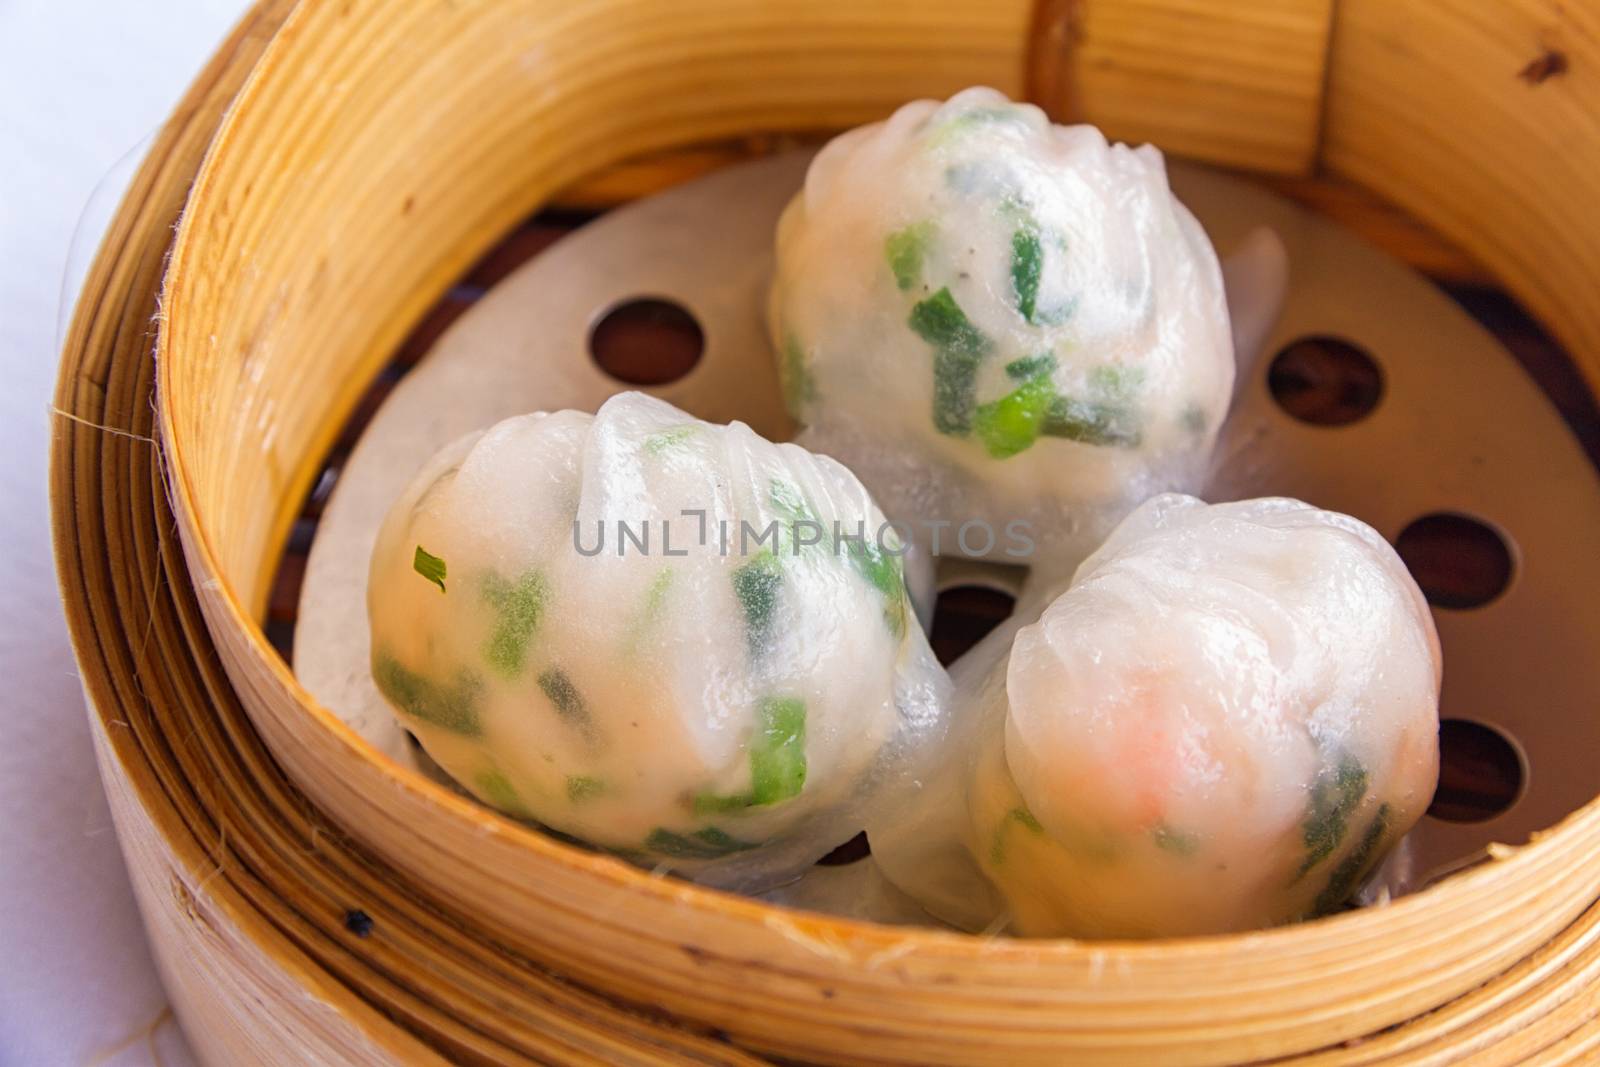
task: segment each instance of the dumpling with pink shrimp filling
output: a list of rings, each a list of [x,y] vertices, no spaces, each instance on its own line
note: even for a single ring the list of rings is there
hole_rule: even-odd
[[[891,830],[871,829],[875,854],[891,878],[949,920],[1034,936],[1146,937],[1241,931],[1317,916],[1338,909],[1428,806],[1436,781],[1440,646],[1425,601],[1395,552],[1373,529],[1352,518],[1282,498],[1213,505],[1176,494],[1158,497],[1138,508],[1078,570],[1069,585],[977,679],[958,679],[976,737],[959,761],[965,818],[952,827],[977,888],[963,893],[957,879],[925,883],[927,843],[901,842]]]

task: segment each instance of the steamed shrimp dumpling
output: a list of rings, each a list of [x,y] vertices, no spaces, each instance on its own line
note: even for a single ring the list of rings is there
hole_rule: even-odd
[[[762,439],[743,425],[714,426],[641,394],[622,394],[592,415],[569,411],[515,417],[446,450],[425,469],[388,515],[374,551],[369,586],[374,678],[401,720],[445,771],[480,800],[646,864],[670,866],[707,881],[750,889],[789,877],[860,830],[862,804],[877,783],[895,773],[900,750],[938,725],[945,680],[909,608],[892,533],[860,483],[834,461]]]
[[[1163,489],[1197,487],[1231,394],[1235,360],[1219,265],[1204,231],[1168,189],[1163,158],[1155,148],[1111,144],[1092,126],[1054,127],[1037,107],[1013,103],[993,90],[971,89],[943,102],[915,101],[884,121],[841,135],[822,150],[780,222],[769,320],[788,406],[806,428],[800,440],[849,462],[895,520],[982,519],[997,529],[1016,519],[1033,523],[1047,540],[1065,539],[1087,552],[1134,504]],[[972,555],[994,555],[980,546],[959,548]]]
[[[1030,936],[1140,937],[1241,931],[1324,914],[1339,907],[1428,806],[1436,784],[1440,652],[1428,607],[1396,554],[1377,533],[1355,519],[1282,498],[1213,505],[1175,494],[1154,498],[1126,519],[1034,623],[1020,627],[1007,655],[957,696],[958,713],[980,723],[977,742],[960,756],[968,822],[948,830],[965,851],[978,889],[931,899],[913,863],[895,861],[914,845],[873,833],[874,849],[891,877],[938,909],[966,899],[988,900],[997,914],[946,914],[967,925],[1008,921],[1011,931]]]
[[[1006,776],[1036,826],[1006,827],[1009,812],[975,811],[978,827],[1002,838],[984,859],[1022,931],[1132,935],[1240,930],[1325,913],[1341,905],[1380,857],[1423,814],[1437,779],[1438,643],[1426,604],[1393,550],[1369,526],[1282,498],[1212,506],[1168,496],[1145,505],[1080,569],[1071,588],[1017,638],[1007,668],[1003,775],[996,774],[992,797],[1006,794]]]

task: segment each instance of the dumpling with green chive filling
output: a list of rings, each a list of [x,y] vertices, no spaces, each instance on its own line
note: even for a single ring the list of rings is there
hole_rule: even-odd
[[[946,770],[898,801],[898,812],[868,826],[876,859],[889,878],[946,920],[977,929],[1003,926],[1027,936],[1148,937],[1243,931],[1337,911],[1427,808],[1436,785],[1440,649],[1427,604],[1393,549],[1371,528],[1352,518],[1282,498],[1213,505],[1171,493],[1144,504],[1122,523],[1043,612],[957,666],[956,716],[967,733],[946,751]]]
[[[805,429],[800,442],[846,460],[896,520],[984,520],[996,531],[1012,520],[1028,521],[1050,542],[1065,540],[1082,556],[1135,504],[1160,490],[1198,488],[1233,388],[1234,352],[1219,263],[1200,225],[1169,190],[1162,155],[1154,148],[1110,144],[1094,127],[1052,125],[1037,107],[1013,103],[994,90],[970,89],[945,102],[915,101],[884,121],[842,134],[822,150],[780,221],[769,320],[788,407]],[[974,535],[958,545],[951,530],[941,552],[999,556],[1007,540]]]
[[[647,865],[673,868],[709,883],[754,890],[788,879],[861,830],[867,799],[942,729],[948,683],[909,607],[895,534],[860,483],[841,464],[793,445],[767,442],[741,423],[714,426],[640,393],[612,397],[595,415],[571,411],[515,417],[451,446],[427,465],[385,518],[372,558],[368,594],[375,680],[401,723],[456,782],[487,804]]]

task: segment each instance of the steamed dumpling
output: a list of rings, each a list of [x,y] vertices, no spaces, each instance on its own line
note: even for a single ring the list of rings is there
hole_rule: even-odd
[[[791,876],[862,828],[862,800],[897,769],[902,749],[939,726],[945,681],[908,606],[893,534],[861,484],[840,464],[792,445],[769,443],[741,424],[713,426],[642,394],[622,394],[593,414],[568,411],[511,418],[440,453],[395,505],[379,534],[368,583],[374,677],[402,723],[454,779],[486,803],[650,865],[670,866],[720,884],[754,887]]]
[[[1440,649],[1426,603],[1396,554],[1376,532],[1356,520],[1283,498],[1208,506],[1191,497],[1167,494],[1143,505],[1080,567],[1069,586],[977,676],[963,681],[956,707],[973,731],[947,779],[963,799],[957,815],[945,804],[943,859],[927,826],[905,835],[893,819],[869,828],[876,855],[890,877],[945,918],[973,927],[1005,922],[1020,935],[1132,937],[1240,931],[1317,915],[1336,909],[1428,806],[1436,779]]]
[[[1112,145],[1092,126],[1056,127],[1033,105],[1014,104],[993,90],[973,88],[948,100],[908,103],[887,120],[841,135],[822,150],[780,222],[769,318],[788,406],[806,429],[800,441],[847,461],[897,521],[982,520],[996,531],[1019,519],[1037,528],[1047,550],[1085,553],[1136,503],[1165,488],[1196,488],[1228,404],[1236,368],[1218,260],[1202,229],[1168,189],[1162,156],[1155,148]],[[997,557],[1010,542],[974,535],[960,546],[947,534],[942,551]]]

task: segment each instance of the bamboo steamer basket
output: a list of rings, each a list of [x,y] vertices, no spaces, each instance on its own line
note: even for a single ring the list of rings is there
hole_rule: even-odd
[[[1292,179],[1316,173],[1358,181],[1466,250],[1550,326],[1591,384],[1600,383],[1600,217],[1588,209],[1600,183],[1600,113],[1594,107],[1600,11],[1528,0],[1246,0],[1083,0],[1079,3],[697,0],[262,1],[239,26],[155,143],[93,267],[66,347],[51,463],[58,565],[118,831],[163,974],[190,1040],[209,1063],[754,1062],[766,1057],[853,1063],[1383,1064],[1591,1062],[1600,1037],[1600,800],[1528,843],[1395,904],[1253,935],[1133,943],[991,940],[795,913],[647,874],[517,826],[384,759],[306,696],[258,624],[299,500],[362,390],[406,331],[476,255],[559,191],[624,159],[754,134],[829,131],[882,116],[902,101],[986,83],[1178,153]]]

